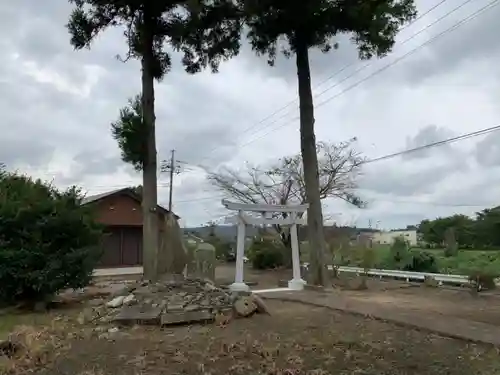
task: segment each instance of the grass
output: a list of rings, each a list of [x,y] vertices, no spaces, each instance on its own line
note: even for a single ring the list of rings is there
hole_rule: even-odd
[[[500,275],[500,251],[492,250],[459,250],[457,256],[451,257],[445,257],[444,253],[444,249],[431,249],[411,248],[410,252],[428,252],[435,256],[440,272],[450,274],[466,274],[474,270],[480,270]],[[377,255],[377,264],[382,264],[387,257],[389,257],[390,246],[386,245],[380,245],[375,248]]]
[[[467,274],[473,271],[483,271],[488,273],[500,275],[500,251],[494,250],[459,250],[458,255],[454,257],[444,257],[444,249],[424,249],[415,247],[410,249],[411,252],[427,252],[434,255],[439,267],[440,273],[453,274]],[[377,268],[387,268],[387,260],[389,257],[390,249],[390,245],[377,245],[375,248],[376,254],[375,263]],[[303,254],[301,257],[303,262],[307,262],[307,243],[302,243],[301,248]],[[351,266],[361,266],[356,263],[352,263]]]

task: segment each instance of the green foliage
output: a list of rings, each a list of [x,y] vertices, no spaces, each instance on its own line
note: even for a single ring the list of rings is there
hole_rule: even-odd
[[[232,247],[230,243],[225,241],[224,241],[215,235],[215,233],[211,233],[206,241],[215,247],[216,254],[216,258],[219,260],[228,261],[230,260],[232,251]]]
[[[360,249],[361,251],[361,266],[363,269],[365,274],[374,267],[376,259],[376,255],[374,249],[366,246],[364,246]]]
[[[428,252],[414,251],[410,251],[409,256],[403,269],[407,271],[419,272],[438,273],[439,269],[437,261],[434,255]]]
[[[458,252],[458,246],[457,242],[455,238],[455,231],[453,227],[450,227],[446,229],[445,234],[445,249],[444,253],[445,257],[447,257],[456,256]]]
[[[252,264],[252,267],[256,269],[268,269],[280,267],[284,265],[283,252],[282,245],[273,241],[267,240],[262,240],[258,239],[258,240],[253,241],[248,251],[248,256]]]
[[[157,80],[162,79],[172,66],[171,55],[163,50],[167,43],[175,50],[183,53],[182,63],[187,73],[197,73],[207,66],[216,72],[220,61],[233,57],[240,50],[239,36],[241,29],[238,10],[230,0],[195,0],[191,1],[179,0],[158,0],[153,2],[132,0],[117,1],[109,0],[68,0],[75,5],[67,26],[71,36],[71,44],[77,49],[88,48],[97,35],[109,27],[121,26],[124,30],[125,39],[128,47],[127,55],[120,60],[126,61],[131,58],[140,59],[146,56],[149,73]]]
[[[464,215],[455,215],[448,217],[443,217],[432,220],[423,220],[419,226],[419,232],[429,248],[435,247],[439,247],[447,242],[446,238],[448,229],[453,227],[455,239],[458,248],[467,249],[496,249],[500,248],[500,207],[493,207],[495,208],[486,209],[477,213],[475,219]]]
[[[284,39],[289,44],[281,50],[287,58],[305,45],[307,49],[314,47],[320,48],[324,53],[338,47],[335,38],[338,34],[351,33],[353,42],[357,45],[360,57],[364,60],[375,55],[382,56],[389,52],[394,44],[397,33],[401,24],[411,21],[416,15],[416,9],[413,0],[358,1],[348,0],[333,1],[325,0],[293,1],[273,0],[240,0],[244,5],[246,20],[249,30],[248,37],[253,48],[258,54],[267,55],[269,59],[269,64],[273,65],[278,51],[278,42]]]
[[[117,142],[121,153],[121,157],[124,162],[130,164],[138,171],[142,171],[146,161],[147,149],[147,138],[148,134],[147,127],[143,124],[142,115],[142,109],[141,96],[139,94],[134,98],[129,100],[128,106],[121,109],[119,119],[115,122],[111,124],[112,136]]]
[[[102,253],[99,246],[101,237],[101,227],[94,221],[90,208],[81,205],[81,195],[78,189],[74,188],[61,192],[39,180],[33,181],[31,178],[1,171],[0,179],[0,303],[32,302],[43,300],[66,288],[78,288],[85,287],[91,279],[93,271]]]
[[[409,247],[408,248],[408,243],[401,237],[396,237],[390,249],[390,255],[394,262],[398,263],[402,263],[406,261],[408,257]]]

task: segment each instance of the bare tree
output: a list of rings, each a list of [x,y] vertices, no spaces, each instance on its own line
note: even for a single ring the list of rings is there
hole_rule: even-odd
[[[261,203],[282,205],[289,204],[302,204],[307,202],[304,173],[301,154],[281,159],[275,164],[265,168],[249,166],[243,171],[226,168],[218,172],[209,172],[208,179],[214,186],[229,198],[242,203],[257,204]],[[356,138],[347,141],[336,144],[323,142],[317,144],[317,149],[319,169],[320,193],[320,199],[333,198],[338,198],[348,202],[358,207],[364,207],[365,203],[355,193],[357,187],[356,180],[361,171],[361,166],[365,159],[354,149]],[[273,228],[277,233],[286,249],[291,249],[291,237],[288,229],[278,225],[273,225]],[[276,217],[287,217],[288,213],[275,213]]]

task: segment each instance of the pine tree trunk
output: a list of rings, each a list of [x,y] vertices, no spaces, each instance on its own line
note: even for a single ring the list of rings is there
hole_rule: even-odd
[[[314,127],[314,111],[311,84],[308,51],[307,44],[299,42],[296,48],[296,62],[298,78],[298,85],[300,108],[300,122],[301,150],[304,172],[305,187],[307,200],[309,207],[307,215],[308,237],[309,242],[311,270],[309,282],[314,285],[320,285],[327,286],[328,282],[328,277],[324,263],[325,259],[325,240],[323,226],[323,219],[320,195],[318,164]]]
[[[142,201],[143,223],[143,257],[144,279],[155,281],[158,277],[158,267],[159,235],[157,205],[157,157],[155,133],[154,83],[154,78],[150,68],[153,60],[153,37],[148,27],[148,18],[146,13],[144,16],[144,31],[143,35],[144,51],[141,62],[142,64],[142,96],[143,118],[144,126],[148,127],[147,140],[147,153],[143,167],[143,192]]]

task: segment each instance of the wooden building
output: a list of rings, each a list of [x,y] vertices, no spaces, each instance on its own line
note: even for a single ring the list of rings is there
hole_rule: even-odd
[[[131,188],[126,188],[86,197],[81,204],[95,206],[97,213],[97,220],[106,227],[106,234],[104,238],[104,252],[101,262],[100,267],[126,267],[142,265],[142,228],[143,224],[141,202],[141,197]],[[163,231],[166,214],[168,214],[168,210],[161,206],[158,206],[159,222],[160,231]]]

